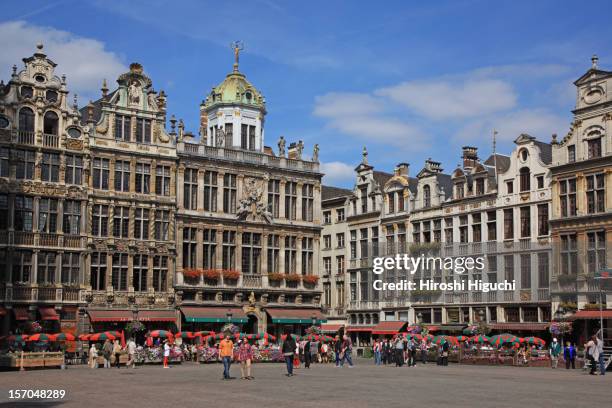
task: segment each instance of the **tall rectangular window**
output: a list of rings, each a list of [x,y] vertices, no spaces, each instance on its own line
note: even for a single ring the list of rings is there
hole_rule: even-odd
[[[107,254],[102,252],[94,252],[91,254],[90,279],[90,284],[93,290],[106,290],[107,259]]]
[[[513,209],[504,209],[504,239],[513,239],[514,235],[514,226]]]
[[[72,252],[65,252],[61,255],[62,261],[61,282],[65,284],[74,284],[78,283],[79,278],[80,264],[80,254]]]
[[[367,187],[362,187],[364,188],[360,188],[360,195],[361,209],[361,213],[364,214],[368,212],[368,208],[367,193],[368,192]]]
[[[147,291],[147,283],[148,261],[148,256],[141,254],[136,254],[133,258],[133,274],[132,279],[134,290],[138,292]]]
[[[22,282],[20,283],[30,282],[32,275],[32,258],[33,254],[32,251],[22,250],[18,250],[14,252],[13,258],[13,262],[12,279],[13,283]]]
[[[150,164],[138,163],[136,165],[136,172],[135,189],[137,193],[148,194],[150,193]]]
[[[131,139],[131,117],[122,115],[115,115],[115,137],[117,140],[130,141]]]
[[[360,259],[364,259],[368,258],[368,228],[364,228],[360,230]]]
[[[285,187],[285,218],[291,220],[296,220],[297,202],[297,182],[286,182]]]
[[[155,227],[154,225],[155,232],[155,239],[159,241],[165,241],[169,240],[169,234],[170,212],[167,210],[155,210]]]
[[[129,207],[123,207],[119,206],[113,208],[113,236],[117,238],[128,238],[129,232]]]
[[[545,252],[541,253],[538,253],[538,288],[549,288],[550,284],[549,277],[549,254]]]
[[[56,261],[56,253],[42,251],[38,253],[37,264],[37,283],[50,284],[55,283]]]
[[[196,260],[197,248],[197,229],[192,227],[185,227],[183,230],[183,268],[196,268],[197,266]]]
[[[103,237],[108,236],[108,221],[109,217],[107,205],[101,205],[97,204],[93,206],[92,217],[92,235],[94,236]]]
[[[64,234],[78,235],[81,231],[81,202],[73,200],[65,200],[64,203],[64,223],[63,221]]]
[[[10,158],[9,149],[4,147],[0,148],[0,177],[9,177],[9,164]]]
[[[217,192],[218,188],[217,186],[218,172],[210,171],[206,170],[204,174],[204,193],[203,206],[205,211],[217,212]]]
[[[586,176],[587,186],[586,190],[587,202],[587,213],[591,214],[596,213],[600,213],[605,212],[605,195],[604,178],[604,174],[595,174]]]
[[[512,282],[514,279],[514,256],[512,255],[505,255],[504,258],[504,266],[505,278],[508,282]]]
[[[332,262],[331,257],[323,257],[323,270],[325,275],[327,275],[331,274],[332,266]]]
[[[16,161],[16,179],[24,179],[31,180],[34,178],[36,158],[36,154],[34,151],[26,150],[17,150],[14,152]]]
[[[236,206],[237,195],[236,180],[236,175],[228,173],[223,176],[224,183],[223,188],[223,211],[226,213],[235,214],[237,209]]]
[[[520,258],[521,264],[521,289],[531,289],[531,259],[530,254],[521,254]]]
[[[69,154],[65,156],[66,163],[65,170],[65,184],[82,185],[83,164],[83,160],[81,156]]]
[[[222,254],[222,269],[235,269],[235,244],[236,246],[235,238],[236,234],[235,231],[223,231]]]
[[[112,285],[114,290],[123,291],[127,290],[128,259],[128,254],[124,253],[114,253],[112,257]]]
[[[606,248],[605,231],[587,232],[587,272],[590,274],[594,274],[606,267]]]
[[[184,172],[184,187],[183,185],[184,193],[184,209],[195,210],[197,209],[197,192],[198,186],[197,173],[197,169],[190,168],[186,168]]]
[[[351,230],[350,233],[350,253],[351,259],[357,259],[357,231],[355,230]]]
[[[39,202],[39,218],[38,229],[40,232],[51,233],[57,233],[58,200],[46,198],[41,198]]]
[[[576,199],[576,179],[568,179],[559,181],[560,187],[560,199],[561,213],[562,217],[576,216],[577,212]]]
[[[279,217],[280,193],[280,180],[274,180],[272,179],[268,181],[268,210],[272,216],[272,217],[277,218]]]
[[[293,274],[297,273],[296,269],[297,261],[296,263],[297,247],[296,243],[298,239],[294,236],[285,236],[285,274]]]
[[[302,254],[302,265],[301,263],[302,272],[301,270],[302,275],[311,275],[313,272],[313,238],[308,237],[304,237],[302,240],[302,246],[301,250]]]
[[[598,138],[587,140],[587,149],[588,157],[589,159],[602,157],[601,156],[602,148],[601,137],[598,137]]]
[[[241,126],[241,148],[244,149],[248,149],[248,126],[249,125],[243,124]]]
[[[15,196],[15,212],[14,227],[16,231],[24,231],[31,232],[33,229],[33,200],[31,197],[21,196]]]
[[[549,229],[549,221],[548,204],[539,204],[537,208],[538,210],[538,235],[541,236],[548,235]]]
[[[274,234],[270,234],[267,238],[267,267],[269,273],[275,273],[279,272],[279,259],[280,247],[279,236]]]
[[[520,223],[521,237],[524,238],[530,237],[531,232],[530,231],[531,222],[530,213],[530,207],[521,207],[520,210]]]
[[[153,264],[153,287],[156,292],[163,292],[167,291],[168,283],[168,256],[155,256]]]
[[[107,190],[109,189],[109,170],[110,166],[109,159],[94,158],[92,165],[92,171],[93,175],[92,180],[92,187],[96,189]]]
[[[256,148],[256,127],[251,125],[249,127],[249,150],[255,150]]]
[[[336,256],[336,266],[337,274],[344,274],[345,272],[345,258],[342,254],[341,256]]]
[[[561,269],[560,273],[563,275],[576,275],[578,272],[578,257],[577,238],[576,234],[566,234],[561,236],[560,258],[561,264]]]
[[[224,126],[225,134],[225,147],[229,147],[233,146],[233,123],[225,123],[225,128]]]
[[[42,181],[53,182],[59,182],[60,157],[59,153],[43,153],[41,167],[41,177]]]
[[[149,240],[149,209],[137,208],[135,209],[134,228],[134,238],[142,240]]]
[[[212,229],[205,229],[203,232],[203,265],[204,269],[216,269],[216,230]]]
[[[245,232],[242,235],[242,273],[247,274],[257,274],[261,273],[260,265],[261,249],[261,234]]]
[[[155,169],[156,173],[155,184],[155,193],[158,195],[167,196],[171,195],[170,191],[171,171],[170,166],[162,166],[158,165]]]
[[[302,220],[307,221],[313,221],[314,199],[314,186],[310,184],[304,184],[302,187]]]
[[[130,188],[130,161],[125,161],[117,160],[115,163],[115,173],[114,185],[115,191],[129,192]]]
[[[137,118],[136,123],[136,142],[150,144],[151,142],[151,119]]]
[[[8,198],[8,194],[0,194],[0,230],[6,230],[8,229],[9,221],[9,213]]]
[[[568,158],[568,162],[571,163],[575,162],[576,160],[576,156],[575,145],[569,145],[567,148]]]

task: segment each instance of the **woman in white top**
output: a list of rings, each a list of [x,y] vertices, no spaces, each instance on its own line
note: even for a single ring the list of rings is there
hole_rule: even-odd
[[[89,364],[90,368],[96,368],[98,367],[97,360],[97,349],[95,345],[95,343],[92,343],[91,347],[89,350]]]
[[[169,368],[168,364],[168,360],[170,355],[170,347],[167,340],[165,340],[164,343],[164,350],[163,367],[165,368]]]

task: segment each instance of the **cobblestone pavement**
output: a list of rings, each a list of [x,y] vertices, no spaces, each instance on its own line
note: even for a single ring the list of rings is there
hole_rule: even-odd
[[[256,378],[252,381],[240,380],[239,366],[232,365],[232,375],[239,378],[228,381],[221,381],[222,368],[220,364],[201,365],[186,363],[167,369],[156,366],[146,366],[135,369],[117,368],[91,370],[84,366],[73,366],[65,370],[40,370],[24,372],[0,372],[0,407],[128,407],[209,407],[308,407],[402,407],[422,405],[428,407],[556,407],[597,407],[610,406],[612,376],[590,376],[579,370],[451,365],[442,368],[432,364],[414,368],[376,367],[369,361],[358,359],[354,368],[336,368],[332,365],[314,365],[308,370],[299,368],[293,378],[284,377],[284,364],[254,364],[253,374]],[[8,389],[65,389],[67,394],[63,401],[29,402],[16,402],[8,399]]]

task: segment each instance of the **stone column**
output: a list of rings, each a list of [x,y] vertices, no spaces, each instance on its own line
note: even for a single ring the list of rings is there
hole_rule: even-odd
[[[147,263],[147,271],[146,284],[147,290],[153,287],[153,266],[154,256],[153,252],[148,254]],[[168,263],[168,269],[170,272],[170,266]],[[168,277],[168,281],[170,279],[169,275]],[[167,274],[170,275],[170,273]]]
[[[204,177],[205,171],[201,168],[199,168],[197,174],[197,209],[199,212],[203,211],[203,207],[204,187]]]
[[[106,263],[107,267],[105,279],[105,289],[106,289],[111,286],[112,286],[112,275],[113,271],[112,264],[112,253],[107,251],[106,256]]]
[[[177,254],[176,259],[175,267],[176,273],[176,285],[180,285],[183,284],[183,252],[182,248],[183,244],[183,223],[178,223],[176,230],[177,230],[176,245]],[[169,260],[173,258],[169,257]]]
[[[218,172],[217,177],[217,212],[223,212],[223,186],[224,174],[226,173],[220,172]]]
[[[300,236],[297,237],[296,242],[296,271],[297,275],[302,273],[302,241],[304,237],[300,235]]]
[[[280,180],[279,193],[280,197],[279,198],[279,218],[287,218],[287,216],[285,213],[285,188],[287,181],[286,179],[282,179]]]
[[[298,220],[307,221],[303,218],[302,205],[302,201],[304,184],[300,181],[297,185],[297,190],[296,195],[297,193],[296,214],[296,220]]]
[[[184,187],[183,189],[184,181],[184,176],[185,166],[181,163],[176,170],[176,200],[178,209],[184,208]]]
[[[279,272],[285,274],[283,273],[287,273],[285,269],[285,234],[281,233],[279,237]]]
[[[56,231],[58,233],[62,233],[63,231],[63,220],[64,206],[64,202],[65,200],[63,198],[58,200],[57,214]]]

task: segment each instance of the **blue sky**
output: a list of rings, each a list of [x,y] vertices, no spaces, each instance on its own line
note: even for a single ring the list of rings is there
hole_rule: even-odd
[[[307,153],[319,142],[326,184],[352,186],[352,170],[359,161],[363,145],[368,147],[370,163],[380,170],[391,171],[398,162],[411,163],[410,175],[416,175],[428,157],[442,162],[445,170],[451,172],[458,163],[462,144],[476,145],[482,158],[492,153],[491,129],[498,129],[498,152],[509,153],[513,141],[522,131],[549,142],[552,133],[566,134],[576,96],[572,83],[590,67],[591,54],[598,53],[601,68],[612,70],[612,27],[606,19],[609,1],[581,2],[543,1],[461,1],[433,2],[282,1],[268,0],[223,2],[154,0],[121,2],[87,1],[24,1],[5,3],[0,23],[0,74],[7,82],[12,64],[21,65],[21,58],[32,54],[36,43],[42,41],[50,58],[59,63],[58,72],[67,74],[69,88],[79,95],[80,105],[98,96],[103,77],[111,83],[133,61],[141,62],[157,90],[164,89],[168,95],[168,111],[185,120],[188,129],[197,131],[199,102],[231,69],[233,56],[228,44],[237,38],[245,43],[240,68],[267,99],[266,144],[275,147],[280,134],[290,141],[304,140]]]

